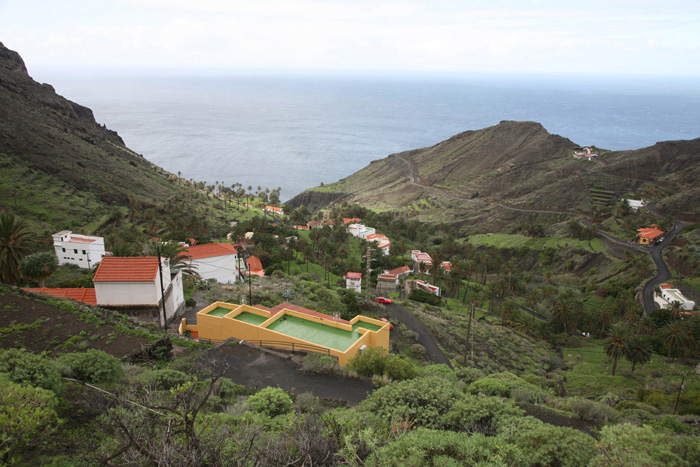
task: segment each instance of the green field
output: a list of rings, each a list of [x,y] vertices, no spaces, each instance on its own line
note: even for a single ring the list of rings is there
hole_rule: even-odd
[[[570,238],[556,238],[552,237],[536,238],[529,237],[517,234],[477,234],[469,237],[469,243],[476,245],[480,245],[491,246],[499,248],[518,248],[524,246],[536,250],[543,250],[549,248],[559,249],[562,248],[574,248],[586,250],[594,252],[601,252],[605,250],[602,240],[595,238],[589,241]]]

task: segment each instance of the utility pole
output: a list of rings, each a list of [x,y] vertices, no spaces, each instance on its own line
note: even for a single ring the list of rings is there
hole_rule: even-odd
[[[673,413],[675,416],[677,408],[678,405],[681,392],[684,388],[684,382],[685,374],[683,374],[682,380],[678,390],[678,392],[674,408],[674,411]]]
[[[371,258],[371,246],[369,245],[367,246],[366,255],[366,284],[367,282],[366,290],[369,294],[370,283],[371,265],[370,266]]]
[[[160,248],[158,244],[156,246],[157,251],[158,267],[160,280],[161,296],[162,312],[163,326],[163,330],[167,333],[167,318],[165,304],[165,299],[166,299],[165,295],[161,262]]]

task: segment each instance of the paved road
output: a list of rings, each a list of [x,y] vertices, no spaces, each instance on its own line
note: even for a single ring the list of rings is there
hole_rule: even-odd
[[[653,299],[654,288],[658,285],[666,281],[670,278],[670,273],[668,268],[663,259],[662,251],[670,243],[671,239],[683,229],[684,223],[677,222],[672,231],[665,236],[664,241],[657,245],[653,245],[651,252],[652,258],[657,268],[658,272],[657,276],[652,279],[645,284],[643,290],[643,296],[644,314],[647,315],[653,312],[657,308]]]
[[[444,363],[453,369],[451,362],[438,345],[435,338],[429,329],[407,309],[397,304],[385,305],[391,318],[396,321],[404,323],[409,330],[417,333],[420,344],[424,346],[427,354],[431,361],[438,364]]]

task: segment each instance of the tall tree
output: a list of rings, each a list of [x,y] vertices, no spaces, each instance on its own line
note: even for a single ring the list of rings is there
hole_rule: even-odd
[[[0,282],[6,283],[12,285],[16,285],[20,279],[20,274],[19,265],[22,258],[32,250],[32,241],[31,234],[23,219],[19,218],[12,214],[0,214]]]
[[[632,371],[634,372],[636,365],[648,363],[651,359],[651,347],[647,336],[643,336],[638,334],[631,336],[628,340],[626,348],[625,358],[632,363]]]
[[[627,344],[628,332],[627,328],[619,324],[617,324],[610,327],[608,337],[604,343],[605,351],[609,358],[613,358],[612,374],[614,377],[617,364],[619,358],[627,355]]]

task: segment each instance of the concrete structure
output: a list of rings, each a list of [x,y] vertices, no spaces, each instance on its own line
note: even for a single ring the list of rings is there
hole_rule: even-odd
[[[392,274],[380,274],[377,279],[377,292],[380,294],[386,294],[393,293],[397,291],[399,285],[399,281],[397,276]]]
[[[361,291],[362,283],[362,273],[354,272],[348,272],[345,277],[346,281],[346,289],[351,289],[358,293],[362,292]]]
[[[99,306],[127,308],[151,308],[160,309],[163,298],[161,290],[161,273],[165,299],[166,319],[169,320],[183,311],[185,306],[181,271],[171,272],[168,258],[161,258],[161,265],[159,270],[158,263],[158,257],[115,257],[105,256],[100,264],[93,280],[95,286],[96,300]],[[163,326],[163,317],[159,310],[158,314]]]
[[[196,268],[197,273],[204,279],[212,279],[220,283],[235,283],[241,279],[241,274],[238,259],[238,253],[236,249],[232,244],[224,243],[213,243],[191,246],[186,251],[191,257],[190,261],[192,266]]]
[[[106,255],[104,243],[104,239],[100,237],[89,236],[74,234],[70,231],[62,231],[52,235],[55,251],[59,265],[69,264],[73,264],[83,268],[91,268],[100,262],[102,258]]]
[[[655,225],[650,228],[643,228],[637,229],[638,243],[644,245],[648,245],[653,244],[664,235],[664,231],[658,229]]]
[[[216,302],[197,313],[197,325],[189,325],[184,318],[179,327],[180,334],[190,333],[194,337],[219,342],[232,338],[245,341],[258,345],[296,351],[324,353],[338,358],[339,365],[344,366],[365,347],[383,347],[388,350],[390,339],[390,323],[359,315],[348,321],[326,315],[287,303],[283,303],[273,308]]]
[[[684,311],[692,311],[695,307],[696,303],[693,301],[686,298],[679,289],[672,288],[668,288],[661,286],[661,295],[655,295],[654,300],[659,306],[661,308],[670,308],[674,302],[678,302]]]

